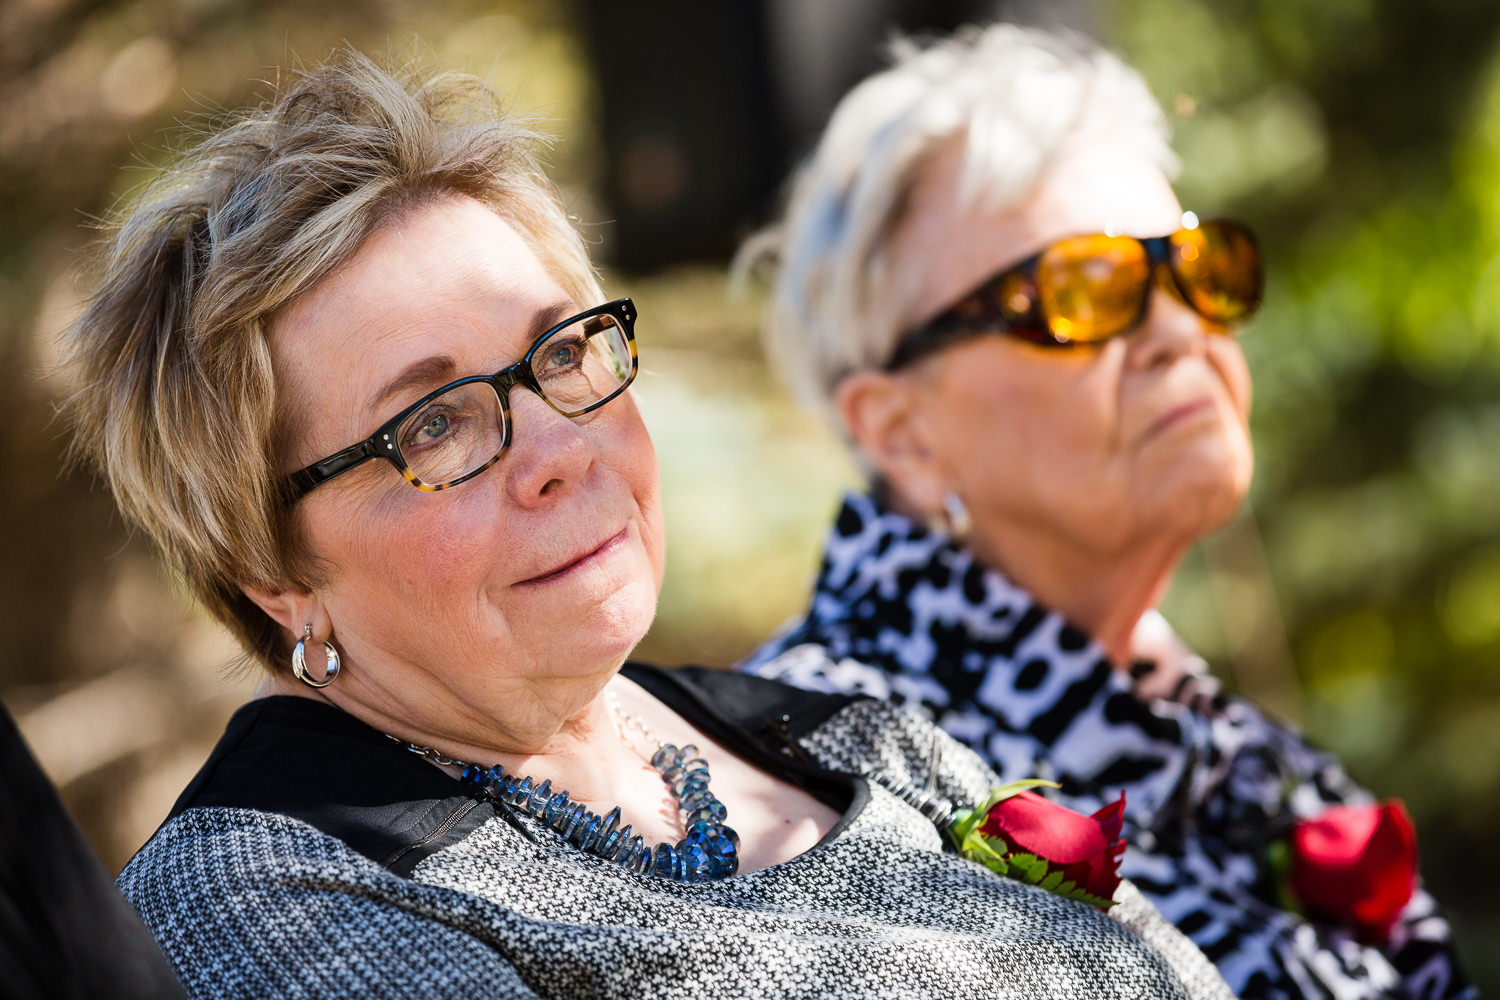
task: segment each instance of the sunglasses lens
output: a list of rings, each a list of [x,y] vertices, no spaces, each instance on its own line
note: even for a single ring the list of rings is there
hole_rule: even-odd
[[[1143,245],[1135,239],[1095,234],[1063,240],[1046,250],[1036,263],[1037,294],[1052,335],[1062,342],[1090,342],[1105,339],[1130,327],[1140,315],[1148,284],[1150,265]]]
[[[1249,319],[1260,305],[1263,287],[1263,273],[1258,245],[1249,230],[1240,224],[1225,220],[1203,222],[1197,228],[1180,230],[1171,237],[1171,268],[1177,278],[1180,290],[1191,306],[1207,319],[1218,323],[1233,324]]]

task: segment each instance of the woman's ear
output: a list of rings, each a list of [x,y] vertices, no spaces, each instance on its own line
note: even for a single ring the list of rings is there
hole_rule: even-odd
[[[929,390],[924,382],[901,372],[859,371],[845,377],[836,388],[833,402],[851,438],[893,490],[905,514],[925,520],[940,512],[947,487],[930,434],[923,397]]]
[[[312,625],[312,639],[319,642],[328,640],[332,634],[331,620],[322,602],[315,594],[295,587],[280,591],[273,591],[245,583],[241,588],[242,592],[271,618],[288,630],[295,639],[303,638],[307,626]]]

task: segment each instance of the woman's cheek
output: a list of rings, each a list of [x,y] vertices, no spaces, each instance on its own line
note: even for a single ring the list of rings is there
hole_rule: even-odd
[[[1251,407],[1252,393],[1251,379],[1246,360],[1237,340],[1224,336],[1215,336],[1211,342],[1208,356],[1211,364],[1225,386],[1230,399],[1242,420],[1247,422]]]

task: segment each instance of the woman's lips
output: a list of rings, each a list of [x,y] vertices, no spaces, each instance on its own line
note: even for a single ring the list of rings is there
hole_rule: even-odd
[[[605,559],[625,544],[629,530],[628,525],[595,547],[566,561],[555,568],[533,577],[520,581],[520,585],[530,586],[537,585],[546,585],[560,580],[575,572],[593,565]]]
[[[1208,397],[1200,397],[1169,409],[1151,425],[1149,432],[1152,436],[1165,430],[1174,425],[1213,409],[1214,404],[1212,399]]]

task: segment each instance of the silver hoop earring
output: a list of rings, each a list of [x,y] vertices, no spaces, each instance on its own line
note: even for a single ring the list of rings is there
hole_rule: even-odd
[[[942,521],[945,532],[955,541],[962,542],[967,538],[972,526],[971,516],[965,504],[955,492],[950,491],[944,495],[943,504]]]
[[[308,686],[321,689],[332,683],[339,673],[341,666],[338,650],[328,640],[323,645],[327,661],[325,674],[322,679],[316,679],[309,673],[305,658],[305,644],[312,639],[312,625],[306,624],[303,638],[298,640],[292,652],[292,663],[293,671],[297,678]]]

